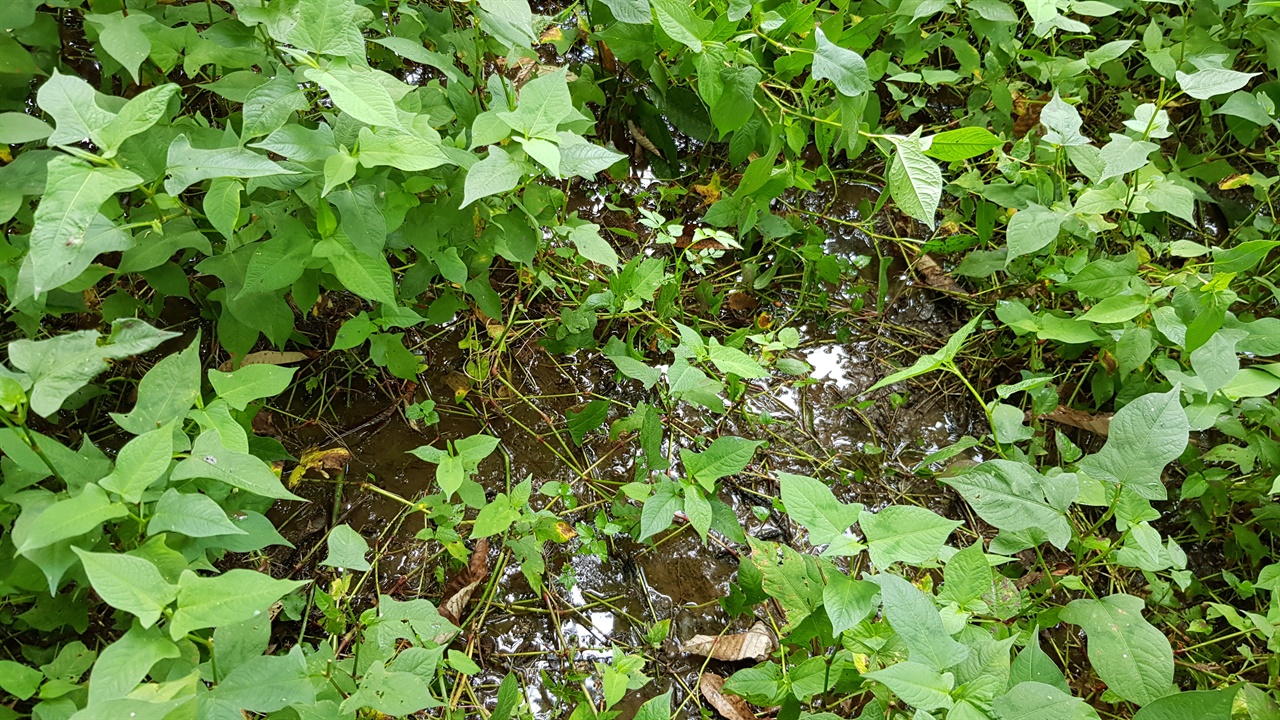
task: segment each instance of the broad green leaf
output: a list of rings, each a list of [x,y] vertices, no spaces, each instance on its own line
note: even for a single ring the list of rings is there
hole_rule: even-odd
[[[578,135],[560,132],[559,151],[560,155],[559,176],[564,177],[576,176],[591,181],[598,173],[627,158],[624,154],[584,141]]]
[[[200,392],[200,368],[199,345],[198,338],[180,352],[166,356],[150,369],[140,382],[137,389],[137,401],[133,410],[126,414],[113,413],[112,417],[120,427],[133,434],[138,435],[157,429],[174,420],[185,416],[194,403]]]
[[[191,538],[210,537],[225,535],[243,535],[247,533],[229,520],[225,511],[210,497],[202,493],[184,493],[170,487],[161,497],[154,508],[148,522],[147,533],[151,535],[167,532],[176,532]]]
[[[709,359],[716,369],[725,374],[733,374],[745,379],[765,378],[769,376],[768,371],[746,353],[733,347],[722,345],[714,338],[710,338],[708,345]]]
[[[1239,689],[1233,687],[1209,691],[1193,691],[1179,692],[1158,698],[1140,709],[1134,716],[1134,720],[1230,720],[1233,716],[1233,709]],[[1248,717],[1257,717],[1250,714]]]
[[[120,449],[113,472],[99,482],[101,487],[118,495],[127,503],[136,504],[140,502],[144,491],[163,476],[171,464],[174,448],[174,429],[169,426],[164,426],[133,438]]]
[[[692,526],[705,543],[707,539],[707,533],[710,528],[713,516],[711,504],[698,486],[694,485],[685,486],[684,499],[684,510],[691,526]]]
[[[361,535],[346,524],[335,526],[327,537],[328,554],[320,565],[348,569],[362,572],[370,570],[371,566],[365,557],[369,550],[368,543]]]
[[[507,531],[513,523],[520,519],[521,514],[518,508],[513,507],[511,499],[504,493],[498,493],[495,498],[481,509],[476,518],[472,527],[471,537],[475,539],[497,535]]]
[[[692,5],[681,0],[649,0],[658,26],[674,40],[686,46],[695,53],[701,53],[703,49],[703,40],[711,33],[712,23],[696,14]]]
[[[97,106],[95,89],[79,77],[63,74],[56,70],[37,92],[37,103],[42,110],[55,119],[55,130],[47,141],[49,145],[75,145],[96,136],[116,115]]]
[[[630,378],[639,380],[646,389],[652,388],[662,377],[661,371],[633,358],[624,354],[607,356],[622,374]]]
[[[264,242],[257,243],[244,274],[244,283],[237,297],[243,297],[261,293],[268,293],[290,286],[302,276],[311,259],[314,247],[310,236],[291,233],[279,233]]]
[[[0,659],[0,689],[24,702],[35,694],[44,680],[44,676],[40,671],[12,660]]]
[[[993,700],[992,705],[996,720],[1081,720],[1085,705],[1083,700],[1074,697],[1055,686],[1033,681],[1019,683],[1011,688],[1009,693]]]
[[[53,128],[43,121],[30,115],[19,112],[2,112],[0,116],[0,143],[11,144],[19,144],[43,140],[53,134]]]
[[[1028,207],[1015,213],[1009,221],[1006,232],[1008,251],[1006,259],[1006,267],[1016,258],[1036,252],[1056,240],[1060,229],[1067,217],[1064,213],[1030,202]]]
[[[512,714],[516,709],[521,698],[522,692],[515,674],[509,671],[504,677],[499,687],[496,703],[493,712],[489,715],[489,720],[510,720]],[[656,698],[646,703],[638,712],[636,720],[670,720],[669,715],[670,697],[668,693],[664,710],[668,713],[664,716],[660,715],[648,716],[644,715],[646,707],[652,704],[657,705]]]
[[[271,161],[264,155],[243,148],[201,149],[192,147],[185,134],[179,135],[168,148],[168,177],[165,182],[165,190],[171,195],[177,196],[194,184],[207,179],[223,177],[248,178],[297,174]]]
[[[826,574],[827,583],[823,592],[823,605],[830,620],[833,632],[837,635],[856,626],[874,610],[873,601],[880,588],[876,583],[850,578],[841,572],[833,570]]]
[[[1143,600],[1129,595],[1115,594],[1099,599],[1074,599],[1060,612],[1061,621],[1081,626],[1087,635],[1089,661],[1098,675],[1115,695],[1140,705],[1145,705],[1171,692],[1174,672],[1173,654],[1168,638],[1142,618]]]
[[[286,6],[288,11],[269,15],[268,28],[273,38],[280,42],[315,53],[363,60],[365,56],[365,44],[356,21],[358,6],[351,0],[298,0]]]
[[[872,86],[865,61],[858,53],[830,42],[820,26],[815,29],[816,48],[812,63],[812,77],[816,80],[830,79],[839,93],[847,97],[856,97],[870,91]]]
[[[1063,549],[1071,538],[1071,527],[1065,516],[1066,507],[1075,497],[1075,478],[1047,478],[1025,463],[1003,460],[989,461],[958,475],[940,478],[945,483],[957,489],[981,518],[999,529],[1011,532],[1021,532],[1032,528],[1042,530],[1055,547]]]
[[[954,641],[944,628],[940,614],[930,597],[901,577],[883,573],[870,579],[880,585],[883,611],[890,625],[908,648],[910,661],[925,664],[940,672],[961,663],[969,656],[969,647]]]
[[[900,210],[930,227],[935,225],[935,215],[940,202],[943,183],[941,171],[937,165],[925,155],[920,136],[920,128],[910,136],[899,136],[892,138],[895,149],[888,175],[890,193]]]
[[[652,23],[652,15],[649,0],[601,0],[613,14],[614,18],[623,23],[642,25]]]
[[[1233,92],[1241,89],[1254,77],[1260,73],[1247,73],[1221,68],[1208,68],[1192,73],[1176,72],[1176,79],[1182,90],[1192,97],[1199,100],[1206,100],[1215,96]]]
[[[719,68],[720,95],[711,108],[711,117],[722,138],[726,137],[746,124],[752,117],[755,111],[755,94],[762,77],[761,73],[756,67],[748,66],[743,68],[733,67]]]
[[[434,52],[426,49],[420,42],[400,37],[371,38],[371,41],[387,48],[400,56],[419,64],[429,66],[441,71],[452,82],[461,82],[463,77],[455,65],[451,57],[442,53]]]
[[[1165,465],[1177,458],[1185,448],[1189,438],[1189,422],[1179,400],[1180,391],[1176,388],[1166,393],[1150,393],[1133,401],[1116,413],[1111,422],[1109,435],[1102,450],[1083,459],[1079,464],[1080,471],[1114,489],[1124,487],[1147,499],[1160,500],[1167,498],[1162,476]]]
[[[144,12],[130,12],[127,16],[119,12],[110,14],[87,14],[85,19],[99,27],[99,41],[105,51],[128,71],[135,83],[139,83],[139,67],[150,53],[152,48],[151,39],[141,28],[156,20]]]
[[[196,478],[207,478],[216,480],[263,497],[279,499],[300,500],[297,496],[285,489],[280,480],[265,462],[254,456],[225,447],[220,433],[216,430],[206,430],[194,441],[189,458],[182,460],[174,469],[170,478],[175,481]]]
[[[619,263],[619,259],[615,250],[600,234],[600,226],[593,223],[579,223],[571,227],[561,225],[561,229],[568,227],[567,234],[568,239],[573,243],[579,254],[586,259],[604,266],[616,272]]]
[[[645,702],[637,711],[634,720],[671,720],[671,712],[672,690],[668,691]],[[628,2],[628,0],[612,0],[616,3]]]
[[[176,644],[155,627],[145,628],[135,622],[124,635],[101,651],[90,673],[88,687],[88,700],[90,709],[96,704],[124,697],[134,690],[159,660],[176,658],[181,654]]]
[[[560,123],[576,114],[567,83],[567,70],[562,70],[540,76],[528,82],[520,89],[518,103],[515,110],[499,112],[498,117],[514,131],[528,138],[541,138],[549,140],[558,140],[557,130]]]
[[[684,448],[680,450],[681,459],[688,476],[703,486],[706,490],[711,491],[715,482],[720,479],[743,471],[750,462],[757,449],[766,443],[733,436],[723,436],[713,441],[704,452],[697,453]]]
[[[490,35],[506,47],[530,48],[537,40],[533,30],[533,15],[528,0],[478,0],[477,16]]]
[[[286,594],[305,585],[308,581],[277,580],[252,570],[235,568],[213,577],[201,577],[190,570],[183,570],[178,583],[177,606],[169,625],[170,636],[176,639],[193,630],[235,623],[267,613],[270,606]]]
[[[336,106],[353,118],[369,125],[396,127],[400,126],[399,112],[389,90],[374,76],[374,72],[368,69],[358,70],[353,66],[347,67],[334,65],[326,72],[318,69],[308,69],[304,71],[305,76],[325,89]]]
[[[1090,140],[1081,133],[1083,121],[1078,111],[1072,106],[1063,101],[1056,90],[1054,96],[1041,110],[1040,121],[1046,130],[1044,141],[1054,145],[1068,147],[1090,145]]]
[[[748,541],[752,549],[750,561],[763,578],[762,583],[763,590],[783,608],[787,622],[786,629],[793,629],[802,623],[822,605],[825,582],[823,578],[824,570],[816,557],[801,554],[789,546],[763,542],[750,537]]]
[[[660,481],[657,485],[653,495],[646,499],[642,508],[640,520],[640,533],[636,540],[641,542],[670,527],[676,511],[682,509],[684,505],[683,499],[678,493],[678,487],[675,483],[668,481]]]
[[[912,366],[893,373],[878,381],[863,393],[867,394],[887,386],[932,372],[943,367],[945,363],[952,361],[962,348],[965,342],[981,320],[981,314],[970,320],[950,337],[944,347],[937,352],[920,356]]]
[[[30,257],[34,273],[34,292],[37,296],[74,279],[93,261],[101,251],[128,249],[116,246],[113,235],[91,232],[91,225],[99,215],[99,209],[107,199],[142,182],[142,178],[127,170],[94,166],[82,160],[59,154],[49,161],[46,187],[41,201],[35,212],[30,242]]]
[[[935,558],[952,532],[963,523],[948,520],[925,508],[906,505],[892,505],[876,513],[863,510],[859,517],[859,525],[865,537],[872,562],[878,568],[883,569],[895,562],[903,562],[909,564],[920,564]]]
[[[787,473],[777,473],[782,500],[790,517],[807,530],[811,544],[816,546],[830,544],[845,534],[858,519],[864,507],[859,503],[845,504],[837,500],[829,487],[818,480],[809,477]]]
[[[285,125],[297,112],[306,110],[310,107],[305,95],[291,76],[282,73],[271,80],[252,89],[248,93],[241,112],[243,118],[241,139],[245,141],[254,138],[268,135]]]
[[[944,581],[939,597],[941,602],[952,602],[965,609],[969,609],[973,602],[994,590],[991,565],[984,554],[981,541],[958,551],[947,560],[944,572]]]
[[[132,614],[138,618],[143,628],[149,628],[158,620],[162,611],[177,597],[177,588],[165,581],[154,564],[144,558],[114,553],[95,553],[73,548],[80,559],[94,591],[109,605]]]
[[[100,527],[104,522],[127,515],[129,511],[121,504],[111,502],[101,487],[94,483],[88,483],[76,496],[57,500],[40,511],[34,522],[21,533],[16,525],[11,536],[18,554],[25,554],[67,539],[83,535]]]
[[[1236,350],[1237,344],[1247,337],[1247,331],[1224,328],[1217,332],[1190,354],[1190,363],[1198,378],[1204,385],[1206,392],[1211,396],[1231,382],[1239,372],[1240,366]]]
[[[354,716],[357,710],[368,707],[380,714],[398,718],[410,716],[424,709],[442,704],[432,696],[426,680],[410,672],[387,671],[382,662],[374,663],[361,679],[358,689],[344,700],[339,709],[343,717]]]
[[[228,178],[216,178],[211,183],[202,203],[202,208],[210,223],[229,241],[234,241],[234,231],[237,226],[241,208],[241,196],[244,186],[239,180]]]
[[[983,127],[967,127],[943,132],[923,139],[927,146],[924,152],[929,156],[944,162],[962,161],[981,155],[1003,145],[1004,141]]]
[[[1050,685],[1068,694],[1071,690],[1061,670],[1051,657],[1041,649],[1039,641],[1039,630],[1037,626],[1030,641],[1015,657],[1010,668],[1010,687],[1015,686],[1021,683],[1032,682]]]
[[[389,263],[383,256],[373,257],[355,249],[348,239],[340,235],[320,242],[314,246],[313,252],[315,256],[328,259],[332,265],[334,273],[348,290],[368,300],[393,305],[395,304],[395,283]]]
[[[150,350],[177,333],[159,331],[133,318],[116,321],[113,325],[113,332],[105,344],[100,344],[101,336],[95,331],[79,331],[40,341],[13,340],[8,347],[10,361],[15,368],[28,374],[32,384],[28,397],[31,409],[45,418],[57,411],[66,398],[108,367],[107,360],[123,358]]]
[[[881,670],[866,673],[865,677],[885,685],[907,704],[922,710],[938,710],[952,708],[953,701],[949,694],[954,685],[954,676],[950,673],[942,673],[927,665],[909,661],[891,665]]]
[[[359,152],[357,156],[362,167],[390,166],[409,172],[423,171],[447,164],[454,164],[444,152],[439,136],[435,131],[411,133],[398,128],[361,128],[359,135]]]
[[[1100,149],[1100,157],[1104,164],[1104,170],[1098,180],[1103,181],[1111,178],[1120,177],[1143,168],[1150,164],[1149,155],[1160,148],[1158,144],[1134,139],[1126,135],[1112,133],[1111,141]]]
[[[465,181],[462,208],[482,198],[510,191],[516,187],[527,170],[522,164],[517,162],[503,149],[497,146],[488,146],[488,156],[468,169]]]
[[[263,655],[249,659],[229,672],[217,685],[209,695],[221,706],[229,706],[237,711],[247,711],[255,713],[272,713],[290,706],[306,706],[314,703],[316,694],[301,646],[295,645],[286,655]]]
[[[260,363],[247,365],[231,372],[224,372],[214,369],[208,371],[210,383],[219,397],[236,410],[244,410],[250,402],[263,398],[273,397],[287,389],[297,368]]]

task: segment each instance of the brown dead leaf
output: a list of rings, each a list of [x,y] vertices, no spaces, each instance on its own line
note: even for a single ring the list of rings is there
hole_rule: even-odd
[[[929,286],[942,291],[966,296],[970,295],[950,276],[946,273],[938,262],[928,253],[922,253],[915,259],[914,268],[921,277]]]
[[[308,471],[315,470],[326,479],[330,477],[329,471],[344,471],[351,455],[348,449],[341,447],[335,447],[323,449],[313,447],[304,451],[301,456],[298,464],[289,475],[289,487],[295,487],[303,478]]]
[[[719,636],[697,635],[681,646],[681,652],[701,655],[724,661],[738,661],[747,659],[764,660],[778,647],[774,638],[764,623],[756,622],[748,631],[736,634]]]
[[[1042,109],[1052,97],[1046,92],[1037,100],[1025,102],[1025,111],[1015,120],[1013,130],[1015,137],[1021,138],[1025,136],[1039,124]],[[1015,107],[1022,102],[1015,102]]]
[[[729,720],[756,720],[756,717],[742,698],[723,694],[722,690],[725,678],[713,673],[703,673],[699,685],[703,696],[721,715]]]
[[[456,574],[446,583],[439,608],[440,615],[455,625],[459,625],[464,610],[478,586],[485,580],[489,573],[489,542],[487,538],[481,538],[476,543],[469,560],[468,566]]]
[[[727,299],[730,309],[736,313],[742,314],[754,312],[758,307],[758,301],[749,294],[741,292],[730,293]]]
[[[1066,407],[1059,407],[1049,413],[1041,415],[1041,419],[1049,420],[1056,423],[1085,430],[1104,437],[1108,435],[1112,414],[1108,413],[1094,414]]]
[[[246,355],[237,366],[234,357],[222,363],[218,369],[222,372],[230,372],[237,367],[241,367],[257,364],[284,365],[305,360],[310,357],[305,353],[292,351],[288,352],[272,351],[260,351]]]

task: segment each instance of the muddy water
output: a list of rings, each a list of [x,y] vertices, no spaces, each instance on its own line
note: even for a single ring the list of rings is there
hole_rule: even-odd
[[[828,222],[828,253],[885,258],[888,295],[883,315],[852,307],[875,308],[880,267],[872,261],[857,284],[830,289],[834,305],[850,311],[794,321],[805,341],[797,354],[815,368],[810,380],[774,378],[752,388],[741,412],[720,417],[683,407],[671,418],[693,434],[733,434],[769,440],[770,444],[744,476],[728,479],[721,497],[733,507],[748,535],[803,544],[801,534],[768,508],[778,489],[767,477],[777,470],[812,474],[831,482],[839,495],[875,508],[910,497],[946,513],[935,483],[918,479],[910,472],[921,456],[974,431],[975,414],[963,397],[948,390],[907,392],[900,403],[889,402],[883,390],[870,407],[858,407],[858,394],[892,369],[915,359],[900,352],[902,345],[939,346],[958,324],[953,308],[938,304],[934,293],[911,284],[900,259],[846,225]],[[637,383],[616,378],[611,364],[592,353],[552,357],[530,342],[517,344],[502,372],[518,394],[489,378],[476,382],[461,404],[454,400],[468,356],[457,347],[464,334],[459,327],[418,348],[430,365],[415,399],[434,399],[442,418],[437,426],[413,427],[400,415],[369,433],[333,438],[343,428],[354,427],[396,401],[376,392],[353,395],[337,405],[329,423],[285,429],[284,440],[296,454],[304,445],[345,445],[353,454],[338,514],[382,553],[375,569],[377,591],[438,600],[448,563],[438,544],[413,538],[423,527],[422,514],[406,513],[403,504],[355,485],[365,480],[409,500],[433,492],[434,468],[406,453],[411,449],[484,432],[502,440],[501,448],[481,465],[477,479],[491,496],[526,477],[533,478],[535,506],[549,501],[536,491],[550,480],[567,484],[580,511],[553,507],[567,522],[592,524],[603,509],[601,492],[632,480],[634,444],[619,446],[599,432],[567,451],[556,444],[552,430],[564,431],[565,412],[599,396],[634,405],[648,396]],[[704,669],[728,676],[740,666],[680,654],[679,643],[695,635],[746,630],[751,620],[730,618],[719,606],[737,569],[736,549],[719,542],[705,547],[683,524],[648,548],[620,534],[607,538],[601,554],[589,553],[581,537],[546,549],[546,594],[535,594],[513,561],[498,569],[491,600],[458,643],[468,643],[484,674],[472,679],[478,697],[491,706],[499,680],[509,671],[520,675],[536,718],[564,718],[574,705],[563,698],[586,689],[599,699],[594,663],[609,661],[614,647],[650,659],[645,669],[656,681],[621,704],[627,718],[643,700],[669,688],[682,703]],[[305,552],[322,541],[334,503],[331,484],[302,488],[314,504],[293,517],[284,531]],[[852,208],[868,191],[856,187],[835,197],[843,219],[857,219]],[[670,619],[669,639],[655,648],[645,641],[651,625]],[[549,447],[568,453],[593,481],[589,483]],[[699,718],[697,702],[689,702],[678,717]],[[744,419],[764,414],[774,421],[765,425]],[[498,563],[500,551],[495,539],[490,561]],[[614,405],[609,422],[624,414]],[[372,577],[364,593],[372,599]]]

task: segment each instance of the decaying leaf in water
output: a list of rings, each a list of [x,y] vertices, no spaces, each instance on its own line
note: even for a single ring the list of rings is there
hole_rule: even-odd
[[[681,647],[682,652],[701,655],[724,661],[736,661],[748,659],[763,660],[779,647],[764,622],[756,622],[748,631],[736,634],[719,636],[696,635]]]
[[[741,292],[736,292],[729,295],[727,299],[731,310],[737,313],[748,313],[753,312],[757,309],[759,304],[757,300],[749,294]]]
[[[329,471],[343,471],[350,459],[350,452],[346,449],[341,447],[326,448],[311,448],[303,452],[298,464],[291,472],[289,478],[290,487],[296,486],[304,477],[308,471],[315,470],[326,479],[330,477]]]
[[[1108,435],[1112,414],[1108,413],[1094,414],[1066,407],[1060,407],[1039,417],[1060,424],[1085,430],[1104,437]]]
[[[246,355],[237,367],[234,358],[225,361],[217,368],[222,372],[230,372],[236,368],[257,364],[284,365],[309,359],[308,355],[302,352],[259,351]]]
[[[963,295],[969,295],[952,277],[948,275],[931,255],[927,253],[921,253],[914,261],[913,266],[916,271],[928,285],[941,291]]]
[[[724,678],[714,673],[703,673],[699,685],[703,696],[721,715],[729,720],[756,720],[756,716],[750,709],[745,701],[740,697],[723,694],[722,689],[724,682]]]
[[[440,615],[455,625],[459,625],[464,610],[478,586],[485,580],[489,572],[489,563],[488,559],[489,543],[487,537],[477,541],[467,566],[452,577],[445,586],[439,608]]]

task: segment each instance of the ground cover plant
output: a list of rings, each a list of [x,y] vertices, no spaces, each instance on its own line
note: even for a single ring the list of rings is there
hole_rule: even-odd
[[[666,718],[1275,720],[1280,717],[1280,406],[1276,198],[1280,158],[1280,4],[1271,0],[583,0],[8,0],[0,15],[0,279],[5,306],[0,396],[0,718]],[[734,565],[710,602],[622,608],[616,598],[587,596],[565,555],[624,565],[633,551],[659,556],[683,540]],[[805,394],[819,385],[816,348],[854,351],[865,377],[822,410],[868,432],[853,449],[822,441]],[[970,417],[935,443],[882,420],[939,398]],[[500,616],[519,612],[552,622],[558,644],[523,652],[493,646]],[[395,460],[403,479],[352,470],[390,440],[392,425],[414,440]],[[590,612],[634,629],[582,645],[565,639],[567,619]],[[932,308],[928,326],[900,319],[909,288]],[[720,623],[711,634],[687,632],[689,614],[707,611]],[[577,375],[563,393],[535,369]]]

